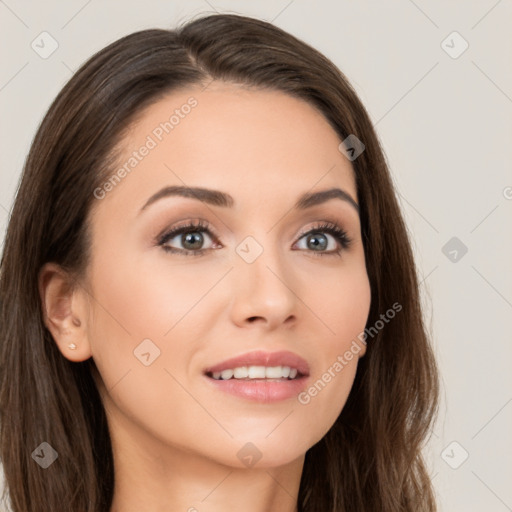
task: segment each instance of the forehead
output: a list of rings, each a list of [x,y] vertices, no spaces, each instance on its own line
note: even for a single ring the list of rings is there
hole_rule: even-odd
[[[122,183],[109,194],[112,201],[121,200],[121,196],[129,197],[140,206],[158,186],[178,185],[199,186],[226,191],[235,197],[237,202],[283,200],[283,191],[294,199],[308,190],[318,190],[336,186],[341,187],[357,200],[357,194],[354,173],[350,163],[338,148],[341,140],[324,116],[309,103],[280,91],[249,88],[231,84],[213,82],[203,90],[197,87],[172,92],[145,109],[130,127],[119,146],[118,167],[124,166],[128,172]],[[140,150],[148,147],[141,158]]]

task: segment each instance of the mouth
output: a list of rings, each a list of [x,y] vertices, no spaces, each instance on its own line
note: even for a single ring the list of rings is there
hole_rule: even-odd
[[[286,351],[271,353],[256,351],[227,360],[212,367],[205,369],[203,373],[212,388],[248,400],[263,403],[270,403],[293,398],[303,391],[309,381],[309,366],[306,360],[296,354]]]
[[[276,382],[301,379],[306,376],[296,368],[285,366],[275,366],[271,367],[259,366],[240,366],[242,367],[229,368],[222,371],[210,371],[205,373],[206,376],[215,380],[220,380],[267,381]]]

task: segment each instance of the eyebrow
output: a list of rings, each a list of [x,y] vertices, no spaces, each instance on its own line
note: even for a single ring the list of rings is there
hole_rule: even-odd
[[[214,206],[232,208],[235,203],[234,198],[230,195],[220,191],[199,187],[175,186],[169,186],[163,188],[150,197],[141,209],[141,212],[160,199],[174,196],[190,198],[199,200]],[[359,215],[359,206],[355,200],[345,191],[339,188],[332,188],[325,190],[311,193],[307,192],[300,196],[298,200],[294,205],[294,209],[303,210],[323,203],[334,198],[344,201],[352,205]]]

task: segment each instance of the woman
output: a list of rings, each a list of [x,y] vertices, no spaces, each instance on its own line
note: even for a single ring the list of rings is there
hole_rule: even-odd
[[[209,511],[242,508],[249,511],[436,511],[434,494],[421,453],[437,409],[438,373],[423,321],[414,259],[383,152],[365,109],[341,71],[313,48],[266,22],[237,15],[213,15],[192,21],[176,30],[144,30],[115,41],[85,63],[58,95],[40,126],[29,153],[7,231],[1,267],[1,455],[12,512],[41,511],[118,512],[170,510]]]

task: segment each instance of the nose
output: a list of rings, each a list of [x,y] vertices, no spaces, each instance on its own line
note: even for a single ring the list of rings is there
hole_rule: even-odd
[[[292,325],[297,319],[297,307],[299,300],[293,288],[292,278],[290,268],[286,269],[279,252],[266,249],[251,264],[238,256],[232,276],[233,296],[231,314],[233,322],[240,327],[247,327],[253,325],[262,325],[267,330],[273,330],[282,325]]]

